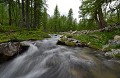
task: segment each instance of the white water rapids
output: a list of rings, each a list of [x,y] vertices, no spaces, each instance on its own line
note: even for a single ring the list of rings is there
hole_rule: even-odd
[[[112,60],[108,60],[102,57],[96,56],[96,51],[89,48],[71,47],[56,45],[56,43],[59,38],[59,36],[52,36],[52,38],[47,39],[40,41],[31,41],[33,42],[28,41],[24,42],[26,44],[30,46],[28,50],[11,61],[0,65],[0,78],[120,78],[120,64],[117,62]]]

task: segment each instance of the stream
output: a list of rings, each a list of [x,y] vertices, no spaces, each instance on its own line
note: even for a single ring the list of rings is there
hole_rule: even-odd
[[[6,63],[0,65],[0,78],[120,78],[120,62],[117,62],[120,60],[111,59],[107,59],[97,51],[86,47],[82,48],[78,47],[70,47],[58,45],[56,45],[57,40],[60,38],[60,35],[51,35],[52,37],[47,39],[34,41],[24,41],[24,43],[30,46],[28,50],[14,59]]]

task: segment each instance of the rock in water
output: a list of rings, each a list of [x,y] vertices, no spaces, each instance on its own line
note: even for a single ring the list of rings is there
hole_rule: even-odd
[[[26,45],[24,45],[19,42],[9,42],[7,43],[1,43],[0,46],[0,63],[2,63],[9,60],[13,58],[17,55],[21,53],[23,52],[21,51],[25,51],[22,49],[25,49]]]
[[[60,40],[58,40],[57,43],[59,45],[65,45],[65,42]]]

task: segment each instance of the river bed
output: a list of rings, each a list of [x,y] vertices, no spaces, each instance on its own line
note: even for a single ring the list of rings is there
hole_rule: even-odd
[[[60,35],[52,35],[52,37],[50,38],[39,41],[25,41],[24,43],[30,46],[28,50],[22,54],[11,61],[8,62],[0,65],[0,78],[120,78],[120,64],[117,60],[111,59],[106,59],[101,53],[97,53],[100,52],[86,47],[82,48],[78,47],[70,47],[58,45],[56,45],[57,41],[60,37]]]

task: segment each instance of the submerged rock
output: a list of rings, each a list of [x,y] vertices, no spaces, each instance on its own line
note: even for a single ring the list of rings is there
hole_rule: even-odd
[[[27,45],[25,45],[19,42],[9,42],[7,43],[1,43],[0,46],[0,63],[6,62],[7,61],[22,53],[23,52],[28,49],[29,46]]]

